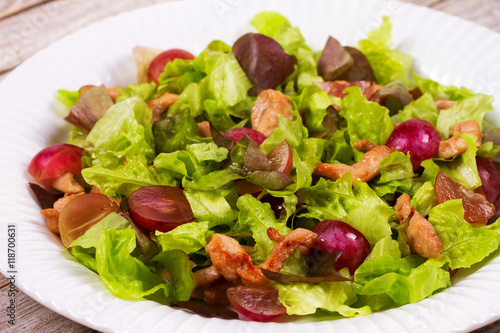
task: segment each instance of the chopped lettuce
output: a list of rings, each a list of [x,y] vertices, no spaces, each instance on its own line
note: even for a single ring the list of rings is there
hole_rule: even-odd
[[[408,87],[412,85],[409,75],[413,65],[413,58],[402,52],[391,48],[393,43],[392,38],[392,26],[389,17],[385,16],[380,27],[368,33],[368,38],[358,42],[358,47],[367,58],[373,68],[373,72],[378,82],[382,85],[397,80],[402,80]]]
[[[464,209],[462,205],[461,199],[447,201],[434,207],[429,213],[428,219],[435,229],[442,242],[441,258],[435,260],[449,263],[449,267],[452,269],[469,267],[474,264],[479,262],[499,247],[500,243],[500,235],[494,230],[478,227],[474,227],[464,219]]]
[[[349,134],[351,145],[354,142],[365,139],[377,145],[384,145],[394,128],[390,118],[388,109],[374,102],[367,101],[360,88],[355,85],[344,90],[349,94],[343,99],[342,108],[339,114],[347,120],[347,133]],[[362,158],[362,153],[356,151],[358,160]]]
[[[240,197],[237,203],[239,210],[238,219],[233,229],[239,232],[247,232],[252,234],[255,241],[255,247],[251,254],[253,259],[258,262],[264,262],[271,252],[274,242],[270,240],[267,234],[268,228],[272,227],[278,230],[281,235],[287,234],[290,230],[285,224],[281,223],[275,218],[274,213],[268,203],[263,203],[259,200],[249,194],[247,194]]]
[[[206,246],[208,237],[214,232],[210,230],[211,224],[208,222],[193,222],[189,223],[183,224],[168,232],[164,232],[156,231],[156,236],[159,244],[162,248],[163,251],[177,250],[181,250],[188,254],[196,252],[202,249]]]
[[[388,255],[384,255],[374,259],[366,260],[357,270],[355,274],[355,280],[358,284],[355,285],[356,291],[359,295],[371,296],[366,298],[366,303],[375,310],[379,310],[383,308],[398,306],[419,301],[431,295],[435,292],[443,289],[450,285],[449,273],[438,265],[426,262],[424,258],[414,255],[398,258]]]
[[[476,138],[473,136],[465,134],[459,134],[467,143],[469,147],[464,153],[451,160],[433,159],[426,160],[421,163],[424,168],[424,171],[421,178],[422,181],[430,181],[434,183],[438,172],[441,171],[459,183],[470,189],[474,189],[482,185],[478,172],[475,157],[478,149],[475,146]]]
[[[413,119],[419,119],[424,120],[435,126],[439,115],[434,99],[430,93],[424,93],[421,97],[407,105],[397,114],[391,117],[392,123],[401,123],[408,120]]]
[[[352,287],[351,282],[323,282],[315,284],[300,283],[285,285],[274,283],[272,284],[279,292],[279,296],[289,315],[304,315],[313,314],[318,310],[324,310],[330,313],[337,313],[346,317],[351,317],[359,315],[367,315],[372,312],[368,306],[357,308],[352,305],[357,302],[358,298]]]
[[[251,86],[251,84],[232,53],[228,53],[221,51],[207,51],[200,56],[205,63],[206,76],[202,78],[199,82],[192,82],[187,85],[180,95],[178,99],[169,109],[167,115],[171,116],[181,112],[188,108],[192,117],[203,116],[217,128],[223,131],[225,131],[236,125],[231,116],[242,118],[248,116],[247,112],[251,99],[247,93]],[[192,61],[197,61],[197,57]]]
[[[431,94],[434,100],[445,100],[460,101],[474,95],[472,91],[464,87],[446,86],[442,85],[437,82],[430,79],[421,77],[414,73],[413,72],[413,77],[416,87],[419,88],[421,92],[425,94],[427,93]]]
[[[379,165],[380,175],[373,182],[372,188],[378,195],[382,197],[388,194],[395,194],[396,192],[405,193],[411,193],[413,182],[415,176],[409,154],[405,154],[396,151],[383,159]]]
[[[494,97],[481,94],[475,94],[465,99],[448,109],[440,111],[436,124],[436,128],[441,135],[443,140],[447,139],[450,135],[450,131],[453,125],[459,122],[469,120],[476,120],[482,130],[483,119],[486,113],[493,110],[492,102]]]

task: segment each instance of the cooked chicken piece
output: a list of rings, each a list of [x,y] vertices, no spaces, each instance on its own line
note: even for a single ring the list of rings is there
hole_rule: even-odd
[[[77,182],[76,181],[73,176],[70,172],[67,172],[59,177],[55,178],[51,181],[51,186],[55,189],[64,193],[69,194],[77,193],[85,191],[83,187]]]
[[[272,89],[268,89],[261,92],[258,96],[252,108],[250,119],[251,119],[252,128],[263,133],[264,135],[269,136],[274,129],[279,126],[279,115],[283,115],[288,120],[293,121],[293,115],[290,113],[293,109],[290,99],[280,92]]]
[[[450,108],[457,104],[457,101],[442,100],[438,100],[434,102],[437,108],[438,112],[442,110],[445,110]]]
[[[314,232],[305,229],[299,228],[292,231],[283,237],[273,228],[268,228],[268,234],[272,240],[277,241],[268,259],[262,264],[258,266],[253,265],[251,257],[247,254],[242,246],[234,238],[219,234],[214,234],[205,248],[210,257],[215,268],[223,275],[225,279],[233,282],[237,281],[241,278],[244,284],[251,285],[262,285],[267,283],[268,279],[265,277],[260,269],[261,267],[271,271],[277,272],[282,268],[284,263],[294,251],[300,246],[309,246],[317,236]]]
[[[205,249],[212,261],[213,266],[223,275],[226,280],[232,281],[236,281],[240,279],[240,277],[249,284],[264,284],[266,280],[259,268],[253,265],[252,259],[235,239],[221,234],[213,234]]]
[[[358,150],[363,152],[367,152],[377,147],[377,145],[366,139],[362,139],[353,143],[354,148]]]
[[[208,121],[203,121],[199,123],[197,123],[198,128],[202,137],[211,137],[210,124]]]
[[[270,239],[277,242],[274,247],[270,255],[263,264],[258,266],[267,270],[275,272],[279,272],[283,266],[284,262],[288,259],[299,246],[308,246],[317,238],[317,234],[307,229],[299,228],[292,231],[283,237],[279,233],[275,228],[268,228],[267,232]]]
[[[59,234],[59,216],[62,210],[70,201],[79,196],[85,194],[83,191],[78,193],[70,193],[66,194],[55,202],[53,208],[44,209],[40,213],[45,217],[49,230],[54,233]]]
[[[52,208],[48,208],[43,210],[42,209],[41,213],[44,217],[46,221],[49,230],[54,233],[56,234],[60,234],[58,223],[59,216],[59,212]]]
[[[440,254],[442,243],[433,226],[428,220],[421,216],[419,212],[411,206],[410,198],[408,194],[403,194],[398,199],[395,208],[397,213],[396,218],[402,223],[409,220],[408,225],[405,231],[408,238],[409,245],[412,252],[426,258],[437,258],[441,256]]]
[[[433,226],[428,220],[421,216],[419,212],[413,209],[413,214],[406,229],[406,233],[408,238],[409,244],[411,251],[425,258],[437,258],[441,256],[440,254],[442,243]]]
[[[177,100],[179,96],[175,94],[167,93],[166,93],[162,95],[162,96],[147,103],[150,108],[151,108],[152,112],[152,121],[157,121],[161,120],[164,113],[166,112],[170,105],[171,105]]]
[[[456,132],[463,134],[468,134],[477,137],[476,147],[480,147],[481,143],[482,133],[479,124],[474,120],[468,120],[457,123],[453,126],[450,132],[451,137],[448,140],[440,142],[436,157],[441,158],[448,159],[463,153],[468,149],[468,145],[464,139],[459,136],[454,134]]]
[[[402,223],[409,218],[412,213],[411,200],[410,196],[408,194],[404,193],[399,197],[398,198],[395,207],[396,213],[398,214],[394,217]]]
[[[336,180],[346,173],[350,171],[353,181],[359,179],[364,182],[368,182],[380,173],[379,166],[381,161],[396,150],[383,145],[381,145],[367,152],[360,161],[351,166],[340,164],[318,163],[315,169],[314,174],[327,177]]]

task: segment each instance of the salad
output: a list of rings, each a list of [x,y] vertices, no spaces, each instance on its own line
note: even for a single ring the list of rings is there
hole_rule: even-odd
[[[81,263],[98,274],[111,293],[123,299],[148,299],[203,315],[231,319],[239,317],[258,321],[293,320],[296,315],[331,319],[358,316],[419,301],[451,286],[451,277],[457,270],[483,263],[500,245],[499,227],[500,173],[496,165],[498,129],[483,119],[492,108],[492,98],[463,88],[446,86],[413,73],[411,56],[391,48],[391,25],[388,18],[354,47],[344,46],[330,36],[322,50],[312,50],[299,32],[286,18],[275,12],[261,12],[251,21],[257,32],[243,35],[232,45],[213,40],[198,56],[177,48],[164,51],[140,46],[133,49],[137,67],[137,82],[123,87],[84,86],[78,91],[59,90],[59,100],[68,107],[67,121],[73,125],[68,142],[48,146],[35,156],[27,169],[34,179],[30,185],[39,202],[49,230],[60,235],[63,246]]]

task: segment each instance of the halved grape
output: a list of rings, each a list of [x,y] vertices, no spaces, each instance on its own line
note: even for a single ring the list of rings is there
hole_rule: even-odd
[[[267,138],[264,134],[256,130],[242,127],[243,128],[236,128],[229,130],[223,134],[233,141],[237,142],[239,141],[246,135],[249,137],[259,145]]]
[[[386,142],[386,146],[395,148],[397,150],[406,154],[409,152],[412,165],[414,170],[418,169],[423,161],[433,157],[438,150],[441,139],[439,132],[435,129],[433,125],[426,121],[418,119],[411,119],[398,125],[393,131]]]
[[[371,247],[365,236],[360,232],[348,224],[344,222],[336,220],[323,220],[310,229],[318,235],[318,236],[311,245],[312,248],[325,252],[343,251],[337,260],[335,265],[337,270],[348,267],[351,276],[365,259],[371,251]],[[309,264],[315,258],[309,258]]]
[[[236,287],[230,288],[227,291],[227,295],[230,302],[237,312],[246,317],[254,321],[265,322],[272,320],[286,313],[286,308],[279,302],[279,294],[277,290],[270,286],[240,286]]]
[[[103,194],[97,193],[89,193],[77,197],[70,201],[62,210],[59,216],[59,229],[62,242],[65,247],[69,246],[72,242],[84,234],[84,233],[98,222],[111,213],[117,211],[119,207],[117,205],[111,198]]]
[[[28,167],[28,171],[36,180],[43,180],[56,178],[65,173],[70,172],[73,174],[77,174],[81,172],[81,161],[83,150],[82,148],[68,144],[55,144],[43,149],[33,157]]]
[[[164,72],[166,64],[171,61],[178,58],[181,59],[194,59],[194,55],[187,51],[180,49],[171,49],[163,52],[156,56],[151,62],[148,68],[147,75],[147,80],[149,83],[154,81],[154,82],[158,83],[158,77]]]
[[[189,203],[184,194],[182,189],[176,187],[157,185],[143,187],[137,190],[132,193],[129,198],[129,206],[130,212],[134,220],[143,227],[149,230],[167,232],[182,224],[194,221],[194,216]]]
[[[464,217],[469,223],[486,224],[490,218],[494,215],[495,211],[489,201],[483,196],[467,188],[449,177],[440,171],[436,177],[435,188],[436,197],[439,203],[454,199],[462,199],[462,205],[464,209]]]

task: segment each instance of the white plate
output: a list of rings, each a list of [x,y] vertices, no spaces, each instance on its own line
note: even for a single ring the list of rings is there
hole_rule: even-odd
[[[500,257],[496,259],[443,292],[421,302],[364,317],[323,322],[279,323],[262,324],[251,322],[206,319],[148,301],[126,301],[113,297],[102,284],[99,277],[71,259],[70,255],[61,253],[62,246],[58,238],[49,232],[36,204],[28,191],[26,169],[31,157],[44,146],[65,140],[68,127],[55,109],[56,89],[76,90],[83,84],[123,85],[134,82],[135,70],[131,50],[136,44],[162,48],[184,48],[197,55],[212,39],[220,39],[230,44],[238,37],[253,28],[248,24],[254,15],[263,10],[278,11],[287,17],[294,26],[298,26],[311,47],[317,50],[322,48],[329,34],[348,45],[353,45],[370,30],[378,26],[383,15],[390,15],[394,28],[394,46],[414,56],[417,73],[446,84],[463,85],[476,91],[495,95],[495,110],[488,118],[500,117],[500,68],[498,60],[499,35],[477,25],[425,8],[394,2],[355,0],[346,1],[266,0],[251,1],[235,0],[173,2],[141,9],[102,21],[60,40],[28,60],[11,73],[0,85],[0,166],[0,210],[2,215],[0,231],[1,257],[1,272],[8,276],[7,255],[7,225],[16,224],[16,285],[40,303],[71,319],[100,331],[113,332],[268,332],[279,330],[290,332],[336,331],[363,332],[443,332],[469,331],[500,318]]]

